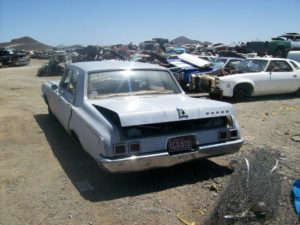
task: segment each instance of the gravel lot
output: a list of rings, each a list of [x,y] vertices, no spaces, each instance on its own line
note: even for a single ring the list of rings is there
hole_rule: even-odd
[[[262,145],[267,145],[281,153],[280,168],[280,173],[282,177],[282,198],[279,216],[277,220],[278,224],[298,224],[298,220],[290,203],[290,190],[291,184],[296,178],[300,178],[300,143],[291,139],[295,136],[300,134],[300,99],[291,95],[271,96],[250,99],[246,102],[234,104],[245,143],[238,154],[190,163],[171,168],[131,174],[114,175],[105,173],[98,168],[96,164],[67,134],[59,123],[50,121],[47,115],[47,108],[41,97],[40,87],[43,82],[50,79],[59,79],[59,77],[37,77],[35,73],[44,60],[32,60],[30,65],[25,67],[5,68],[0,69],[0,225],[51,224],[158,224],[171,225],[182,224],[177,218],[178,213],[189,222],[194,221],[197,225],[202,224],[213,208],[218,196],[225,187],[232,173],[230,162],[245,153]]]

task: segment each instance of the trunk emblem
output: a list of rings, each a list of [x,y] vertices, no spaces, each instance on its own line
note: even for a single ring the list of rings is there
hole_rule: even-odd
[[[188,118],[188,113],[187,115],[183,108],[176,108],[176,111],[177,109],[179,119],[184,118]]]

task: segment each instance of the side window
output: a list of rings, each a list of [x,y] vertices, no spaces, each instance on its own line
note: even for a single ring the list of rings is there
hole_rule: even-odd
[[[272,72],[270,71],[277,72],[289,72],[294,70],[292,68],[286,61],[274,60],[272,61],[271,61],[268,67],[267,71]]]
[[[72,71],[71,76],[69,83],[67,87],[67,91],[68,91],[73,95],[75,95],[77,85],[78,79],[78,73],[76,71]]]
[[[68,68],[65,70],[65,72],[63,76],[59,85],[61,88],[62,89],[67,90],[68,85],[70,81],[72,73],[72,70]]]
[[[69,68],[67,68],[63,77],[61,81],[59,86],[64,90],[68,92],[73,95],[74,95],[76,90],[78,78],[78,73]]]
[[[227,63],[226,68],[232,69],[236,69],[238,64],[240,64],[241,61],[239,60],[231,60]]]
[[[274,61],[270,61],[270,62],[266,71],[269,72],[275,71],[276,69],[276,65]]]
[[[294,62],[293,61],[289,61],[297,71],[298,70],[300,69],[298,65]]]

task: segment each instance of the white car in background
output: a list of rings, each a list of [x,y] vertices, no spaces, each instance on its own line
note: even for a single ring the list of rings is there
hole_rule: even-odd
[[[215,81],[209,91],[211,95],[222,97],[231,97],[238,101],[239,101],[246,97],[276,94],[294,93],[298,96],[300,96],[300,64],[293,60],[278,58],[254,58],[252,59],[245,60],[239,65],[238,69],[239,73],[215,78]]]
[[[296,61],[299,63],[300,63],[300,50],[296,51],[289,51],[287,57],[288,59]]]

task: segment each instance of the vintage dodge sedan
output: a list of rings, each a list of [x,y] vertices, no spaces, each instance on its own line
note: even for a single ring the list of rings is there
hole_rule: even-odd
[[[240,148],[243,142],[240,136],[240,130],[235,118],[233,106],[227,103],[205,99],[191,98],[184,93],[170,71],[162,67],[145,63],[114,61],[103,61],[99,62],[82,62],[68,65],[61,81],[48,81],[42,85],[42,92],[51,117],[56,117],[71,136],[78,140],[82,146],[98,163],[102,167],[111,172],[124,172],[137,171],[154,168],[170,166],[199,158],[217,156],[237,152]]]

